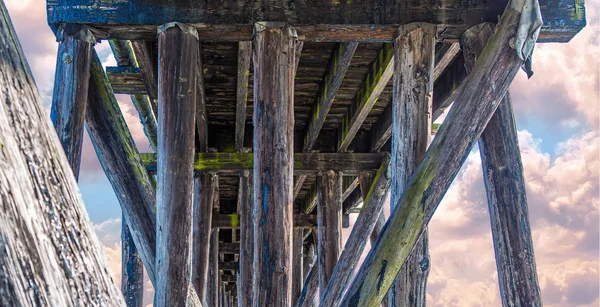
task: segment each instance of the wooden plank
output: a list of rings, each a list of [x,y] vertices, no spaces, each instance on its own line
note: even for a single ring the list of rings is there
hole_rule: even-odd
[[[106,72],[114,92],[116,94],[142,95],[147,93],[146,88],[142,80],[140,73],[140,69],[137,67],[107,67]]]
[[[185,304],[187,297],[188,283],[191,278],[192,215],[193,211],[192,197],[194,188],[192,179],[193,173],[195,119],[197,87],[196,79],[199,44],[195,30],[183,24],[172,23],[163,25],[159,31],[159,81],[158,142],[156,221],[157,242],[156,247],[157,275],[155,301],[156,306],[169,306]]]
[[[248,83],[251,59],[252,51],[252,43],[247,41],[238,43],[238,54],[237,77],[237,92],[235,132],[235,148],[237,152],[241,152],[244,145],[245,130],[247,114],[246,109],[248,89]]]
[[[140,69],[141,78],[146,88],[146,94],[148,95],[155,117],[157,117],[158,111],[158,63],[157,56],[153,52],[151,42],[136,40],[132,40],[131,45],[135,55],[136,60]],[[154,32],[152,40],[156,40],[156,28],[154,28]]]
[[[293,155],[294,167],[294,175],[307,174],[315,174],[321,171],[329,170],[343,171],[345,175],[349,175],[358,174],[359,172],[377,170],[385,154],[383,153],[314,153],[302,154],[298,153]],[[197,153],[195,157],[194,170],[202,172],[235,173],[244,170],[251,170],[255,161],[253,153]],[[156,172],[157,158],[157,154],[141,154],[143,160],[147,170],[151,172]]]
[[[239,254],[240,254],[240,250],[241,248],[239,243],[228,243],[220,242],[219,245],[219,253]]]
[[[51,111],[50,115],[56,131],[75,177],[77,179],[79,175],[83,137],[84,118],[89,84],[91,54],[94,38],[90,30],[86,26],[67,25],[58,27],[57,38],[59,42],[54,82]]]
[[[394,44],[394,56],[395,60],[394,85],[392,104],[392,131],[391,164],[390,211],[394,210],[401,197],[405,193],[408,183],[418,164],[422,159],[430,142],[431,130],[432,91],[435,71],[434,67],[435,57],[435,26],[430,24],[419,24],[408,24],[399,28],[399,35]],[[424,307],[426,302],[426,284],[429,271],[429,262],[428,239],[425,232],[417,241],[413,250],[407,258],[388,294],[388,300],[389,306],[409,306]]]
[[[198,2],[181,0],[167,1],[151,1],[136,0],[126,2],[111,0],[98,3],[92,0],[48,0],[47,5],[47,15],[49,24],[70,23],[78,23],[94,25],[105,36],[124,39],[156,39],[156,26],[173,20],[196,25],[202,40],[227,40],[232,41],[251,40],[253,23],[267,20],[275,22],[285,22],[293,24],[307,40],[322,41],[392,41],[399,25],[414,22],[426,22],[447,25],[442,32],[448,38],[457,39],[465,29],[484,21],[495,22],[506,6],[509,0],[493,1],[484,3],[449,0],[440,6],[426,6],[419,2],[407,3],[389,0],[373,0],[350,3],[324,0],[305,2],[296,2],[292,6],[285,0],[270,1],[266,3],[256,3],[249,1]],[[585,26],[585,9],[583,1],[565,0],[556,1],[539,0],[544,24],[540,37],[542,41],[566,42]]]
[[[436,45],[435,56],[435,66],[433,76],[433,80],[437,80],[441,74],[445,71],[448,66],[456,57],[460,51],[460,43],[441,43],[438,49]]]
[[[210,251],[209,256],[209,275],[207,289],[207,294],[205,298],[206,306],[217,306],[218,302],[218,291],[219,287],[218,283],[219,279],[219,270],[223,268],[220,262],[219,264],[219,257],[218,253],[219,245],[219,229],[213,229],[211,232],[210,243],[209,247]]]
[[[342,192],[341,173],[333,171],[327,171],[317,177],[317,188],[318,236],[318,249],[317,258],[319,277],[319,291],[322,298],[325,293],[325,288],[332,274],[342,249],[341,235],[342,223],[342,202],[341,198]]]
[[[526,190],[514,116],[509,92],[507,92],[479,139],[479,146],[489,209],[501,298],[504,305],[521,306],[542,306],[540,289],[537,276],[527,205]],[[481,53],[493,31],[490,24],[476,33],[471,31],[466,31],[461,42],[464,47],[467,73],[471,71],[475,65],[476,59]]]
[[[363,84],[357,93],[341,123],[339,134],[338,152],[345,152],[348,148],[377,100],[392,76],[394,63],[393,62],[392,49],[391,44],[386,43],[379,52],[375,60],[372,62],[368,73]]]
[[[434,121],[445,112],[445,110],[456,100],[456,93],[458,93],[461,86],[467,76],[463,54],[460,52],[453,62],[449,65],[447,69],[436,81],[434,86],[432,106],[433,112],[432,120]]]
[[[213,214],[213,221],[212,226],[213,228],[230,229],[240,229],[240,217],[236,212],[231,214]],[[306,214],[302,213],[300,214],[294,214],[293,221],[293,227],[298,227],[308,229],[312,228],[317,226],[317,214]]]
[[[214,198],[216,182],[219,178],[214,174],[203,174],[194,180],[193,213],[192,223],[193,231],[193,239],[192,278],[192,282],[199,297],[203,299],[208,295],[209,262],[210,252],[210,239],[212,228],[212,219]]]
[[[37,305],[90,306],[104,304],[114,306],[125,306],[123,298],[108,269],[101,244],[97,238],[79,193],[75,178],[45,110],[24,54],[13,27],[4,2],[0,1],[0,97],[0,180],[0,198],[2,202],[0,209],[0,266],[2,270],[2,281],[0,285],[0,306],[33,306]],[[84,270],[73,275],[73,268],[84,268]]]
[[[497,106],[523,62],[509,45],[509,40],[514,37],[521,15],[511,4],[502,16],[494,33],[472,72],[467,78],[465,85],[457,96],[456,104],[439,131],[408,185],[406,191],[388,220],[375,245],[365,260],[355,279],[344,297],[343,304],[373,305],[379,303],[391,285],[393,278],[398,272],[416,241],[425,228],[442,198],[476,140],[493,114]]]
[[[239,269],[239,262],[220,262],[219,265],[219,269],[222,270],[226,270],[235,271]]]
[[[318,270],[318,266],[316,262],[315,262],[305,280],[300,297],[299,298],[295,305],[297,307],[304,307],[313,306],[318,289],[319,285]]]
[[[295,63],[295,51],[297,39],[294,28],[278,23],[256,23],[254,32],[253,51],[254,75],[254,152],[256,156],[254,160],[254,213],[256,222],[254,228],[254,306],[291,306],[292,275],[292,242],[293,212],[292,192],[293,176],[293,127],[294,121],[293,102]]]
[[[292,301],[296,302],[301,293],[301,289],[304,281],[303,274],[303,257],[304,251],[303,247],[304,239],[303,232],[305,231],[301,228],[294,228],[293,233],[293,243],[292,250],[293,254],[292,283]]]
[[[243,171],[240,177],[240,188],[238,197],[240,206],[240,243],[236,245],[242,252],[239,257],[240,285],[240,307],[248,307],[252,306],[253,298],[253,277],[254,271],[253,267],[254,255],[254,229],[255,221],[252,214],[253,208],[253,179],[250,175],[250,171]]]
[[[144,290],[143,283],[143,265],[139,253],[135,247],[134,242],[123,215],[122,220],[122,229],[121,233],[122,251],[121,268],[122,266],[121,283],[121,290],[124,296],[125,302],[128,307],[140,307],[143,303],[143,294]]]
[[[337,263],[332,275],[322,296],[321,303],[324,306],[342,306],[340,303],[342,296],[350,281],[351,277],[363,251],[369,236],[377,220],[381,213],[385,199],[389,190],[390,182],[390,173],[388,172],[389,156],[387,156],[382,163],[375,177],[374,182],[371,186],[362,210],[355,223]]]

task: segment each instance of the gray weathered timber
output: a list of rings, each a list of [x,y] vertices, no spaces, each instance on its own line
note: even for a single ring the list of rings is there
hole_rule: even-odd
[[[335,267],[342,249],[341,235],[342,223],[342,202],[341,197],[342,193],[342,189],[341,173],[332,171],[327,171],[317,177],[317,194],[318,232],[318,241],[317,258],[319,277],[319,288],[321,298],[325,293],[325,288]]]
[[[433,76],[433,80],[437,80],[459,53],[460,51],[460,43],[442,43],[440,49],[436,48],[435,53],[435,64]]]
[[[208,173],[199,176],[194,182],[193,227],[193,236],[192,283],[200,299],[207,301],[205,298],[207,295],[209,264],[210,250],[209,248],[212,225],[213,204],[217,175]]]
[[[516,129],[510,96],[507,92],[479,139],[479,148],[482,161],[483,175],[488,202],[501,297],[503,306],[542,306],[541,295],[537,275],[527,206],[526,191]],[[492,26],[488,25],[477,32],[468,29],[461,40],[464,50],[467,73],[472,70],[477,58],[482,51],[493,31]]]
[[[320,306],[340,306],[340,302],[343,294],[349,283],[355,268],[365,247],[366,243],[379,216],[381,215],[385,199],[389,190],[390,184],[390,175],[388,167],[389,163],[389,156],[387,156],[382,163],[379,170],[376,174],[368,194],[365,199],[363,207],[354,225],[325,290],[323,292]]]
[[[218,300],[219,278],[218,276],[220,267],[218,253],[219,243],[218,239],[219,235],[219,229],[213,229],[211,232],[210,243],[209,247],[210,251],[209,256],[209,272],[208,276],[207,292],[205,300],[207,306],[218,306]]]
[[[364,171],[372,171],[377,170],[385,154],[381,153],[297,153],[293,155],[293,166],[295,175],[308,174],[315,174],[319,172],[328,170],[343,171],[345,175],[350,175],[357,174]],[[198,172],[216,172],[226,174],[232,174],[244,170],[252,170],[257,154],[253,153],[197,153],[195,157],[194,170]],[[141,155],[147,170],[151,172],[156,172],[157,160],[157,154],[141,154]]]
[[[194,139],[197,86],[197,65],[199,54],[199,43],[195,29],[181,24],[165,24],[160,32],[158,40],[159,48],[159,74],[158,145],[156,215],[156,261],[155,306],[184,306],[188,295],[188,284],[191,277],[192,248],[193,180]]]
[[[370,68],[364,83],[358,91],[342,121],[339,131],[338,152],[346,152],[364,121],[392,76],[393,72],[394,62],[392,54],[392,47],[390,43],[385,43],[379,52],[375,60],[371,63]]]
[[[465,29],[485,21],[495,22],[506,6],[507,0],[481,2],[474,1],[446,0],[440,5],[424,5],[420,2],[406,2],[391,0],[369,0],[357,2],[329,1],[323,0],[290,2],[286,0],[278,0],[263,2],[231,0],[212,2],[177,0],[152,1],[136,0],[127,1],[111,0],[99,2],[92,0],[48,0],[47,5],[47,15],[49,24],[68,23],[92,24],[113,38],[130,39],[156,39],[156,26],[174,20],[194,25],[200,31],[200,37],[206,41],[223,40],[235,41],[251,40],[253,23],[262,21],[285,22],[292,23],[307,40],[320,41],[392,41],[399,25],[414,22],[425,22],[446,25],[442,30],[444,38],[456,40]],[[563,0],[540,0],[544,24],[540,37],[540,41],[566,42],[585,26],[585,9],[583,1]]]
[[[136,248],[128,226],[127,225],[124,216],[122,218],[122,229],[121,233],[122,251],[121,268],[122,266],[121,283],[121,290],[125,299],[125,302],[128,307],[138,307],[142,306],[143,300],[143,264]]]
[[[510,39],[514,37],[521,14],[509,5],[502,16],[493,36],[481,55],[461,90],[457,95],[456,104],[446,119],[411,179],[401,199],[393,211],[375,245],[371,250],[344,298],[343,305],[372,306],[379,303],[389,288],[417,239],[424,230],[438,205],[474,144],[490,119],[523,62],[509,44]]]
[[[92,64],[90,71],[90,82],[85,121],[87,130],[91,141],[105,174],[114,190],[133,238],[135,244],[151,282],[155,283],[156,220],[154,188],[144,167],[136,146],[131,135],[98,57],[93,50]],[[190,287],[188,305],[198,301],[195,291]]]
[[[153,54],[151,42],[136,40],[131,40],[131,46],[134,52],[136,60],[140,69],[141,78],[146,89],[146,94],[148,95],[153,112],[155,117],[158,117],[158,65],[157,56]],[[154,38],[156,38],[156,28],[154,28]]]
[[[87,101],[90,71],[91,51],[94,45],[89,41],[94,39],[89,29],[84,26],[67,25],[59,27],[57,32],[58,48],[51,111],[51,118],[76,180],[78,178],[81,159],[85,110]]]
[[[435,80],[433,95],[432,108],[433,114],[432,121],[434,121],[445,112],[456,99],[456,94],[459,90],[467,76],[464,66],[465,66],[464,58],[462,52],[459,52],[453,62],[449,64],[445,72],[440,77]]]
[[[237,95],[236,102],[235,140],[235,148],[237,152],[241,152],[244,146],[244,141],[247,113],[246,109],[248,90],[248,84],[251,60],[252,52],[252,43],[247,41],[238,43],[237,89],[236,94]]]
[[[250,171],[243,171],[240,176],[239,202],[240,210],[240,241],[239,248],[241,252],[239,257],[240,291],[237,296],[240,298],[240,307],[249,307],[253,306],[252,302],[253,298],[253,276],[254,270],[253,266],[254,246],[254,226],[255,222],[253,218],[253,179],[250,175]]]
[[[253,302],[254,306],[291,306],[292,265],[293,193],[292,189],[293,179],[293,84],[295,68],[295,52],[297,37],[294,28],[281,23],[256,23],[253,44],[254,84],[254,152],[256,156],[254,160],[254,211],[256,222],[254,228],[255,239],[254,252],[254,291]]]
[[[212,225],[213,229],[215,228],[228,229],[240,229],[240,216],[236,213],[232,214],[213,214],[213,220]],[[293,223],[294,227],[300,227],[306,229],[316,227],[317,223],[317,214],[307,214],[302,213],[298,214],[293,214]]]
[[[308,251],[302,255],[304,256],[303,263],[303,275],[302,279],[304,283],[316,260],[316,255],[315,244],[311,243],[307,250]],[[308,231],[304,231],[304,233],[310,232]]]
[[[391,173],[390,202],[390,212],[394,210],[406,188],[411,177],[425,153],[430,142],[431,126],[432,95],[434,76],[435,40],[436,33],[434,25],[417,23],[403,26],[399,28],[399,34],[394,43],[395,66],[393,84],[392,117]],[[424,231],[405,262],[388,294],[388,307],[405,306],[424,307],[426,302],[426,283],[429,271],[428,239]]]
[[[114,92],[116,94],[142,95],[147,93],[146,88],[141,77],[140,72],[140,68],[136,67],[129,66],[125,66],[113,67],[110,66],[106,68],[106,72]]]
[[[313,306],[316,298],[316,294],[318,290],[319,285],[318,270],[318,266],[317,262],[315,262],[309,272],[305,280],[300,296],[297,301],[295,305],[297,307],[304,307]]]
[[[3,1],[0,1],[0,180],[0,198],[2,202],[0,209],[0,269],[2,277],[0,284],[0,306],[96,306],[102,304],[114,306],[125,306],[123,298],[113,280],[101,245],[95,234],[77,187],[76,181],[60,142],[53,130],[51,122],[42,106],[42,102]]]

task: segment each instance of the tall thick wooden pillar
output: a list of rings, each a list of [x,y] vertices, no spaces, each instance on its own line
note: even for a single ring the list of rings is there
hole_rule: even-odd
[[[243,171],[240,177],[239,201],[240,203],[240,243],[239,266],[240,282],[238,295],[240,304],[240,307],[246,307],[253,306],[253,281],[254,269],[253,265],[254,253],[254,233],[253,204],[253,182],[249,171]]]
[[[500,291],[503,306],[542,306],[540,290],[537,275],[528,212],[524,179],[519,147],[510,94],[507,92],[479,139],[479,148],[482,161],[483,175],[487,195],[498,275]],[[487,24],[466,30],[461,39],[461,43],[465,60],[465,68],[469,73],[475,65],[476,59],[481,53],[493,31],[492,25]]]
[[[282,23],[255,23],[253,49],[254,73],[254,111],[253,115],[254,131],[254,188],[255,238],[254,261],[255,268],[254,283],[254,306],[290,306],[292,293],[292,251],[293,207],[292,201],[293,171],[293,80],[295,64],[295,51],[297,36],[294,28]]]
[[[342,176],[340,172],[331,171],[327,171],[317,177],[317,184],[318,242],[318,253],[317,258],[319,277],[319,282],[320,298],[324,296],[327,285],[335,267],[341,252],[342,247],[341,242],[342,216]]]
[[[199,44],[196,29],[176,22],[161,26],[158,37],[159,53],[158,161],[157,168],[158,181],[157,196],[157,224],[156,285],[155,306],[184,306],[188,293],[188,283],[191,277],[192,219],[193,171],[196,98],[196,69],[199,53]]]
[[[431,128],[432,96],[434,76],[434,67],[436,31],[436,25],[416,23],[401,26],[398,31],[398,35],[394,42],[395,69],[393,83],[392,118],[391,178],[390,197],[391,210],[393,210],[405,191],[412,175],[425,153],[430,142]],[[426,300],[426,283],[429,271],[429,257],[427,232],[425,231],[404,264],[389,292],[388,301],[388,306],[425,306]]]
[[[122,248],[122,267],[121,288],[127,307],[137,307],[142,306],[143,300],[143,264],[139,254],[136,248],[128,226],[125,221],[125,217],[123,214],[122,221],[122,230],[121,234]]]
[[[219,261],[218,252],[218,245],[219,229],[213,229],[211,233],[209,250],[210,248],[209,261],[209,270],[208,275],[207,294],[205,300],[207,306],[218,306],[219,298],[219,272],[218,259]]]
[[[296,302],[300,295],[304,279],[303,276],[303,240],[304,242],[303,229],[301,228],[294,228],[293,233],[293,237],[292,258],[293,262],[292,275],[292,302]]]
[[[208,280],[210,249],[209,249],[212,224],[213,202],[217,177],[214,173],[212,174],[203,174],[196,178],[194,182],[193,235],[193,241],[194,245],[193,250],[192,273],[192,282],[200,300],[206,300]]]
[[[90,75],[91,53],[95,39],[90,30],[84,26],[68,24],[60,26],[56,34],[59,42],[51,110],[51,118],[76,180],[78,177],[80,168],[85,110],[87,102]]]

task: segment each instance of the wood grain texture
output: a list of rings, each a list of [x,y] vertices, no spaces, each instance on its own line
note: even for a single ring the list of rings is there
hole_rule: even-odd
[[[240,216],[236,213],[231,214],[213,214],[212,228],[231,229],[240,229]],[[294,214],[293,219],[293,223],[294,227],[298,227],[308,229],[316,227],[317,223],[317,214],[307,214],[301,213],[299,214]]]
[[[399,35],[394,43],[395,70],[393,79],[394,85],[392,105],[392,132],[391,163],[390,212],[394,210],[396,205],[406,190],[409,181],[415,170],[425,153],[430,142],[433,82],[435,73],[434,67],[436,34],[434,25],[417,23],[403,26],[399,28]],[[426,302],[426,284],[429,271],[429,256],[426,232],[424,232],[405,262],[388,294],[388,306],[407,306],[424,307]]]
[[[459,52],[453,62],[449,64],[445,72],[441,76],[436,79],[434,86],[432,106],[433,114],[432,121],[434,121],[445,112],[456,99],[456,95],[459,91],[459,90],[467,76],[465,69],[465,61],[462,52]]]
[[[318,276],[319,272],[318,266],[319,267],[316,261],[311,268],[304,282],[303,288],[301,293],[295,305],[297,307],[304,307],[313,306],[316,298],[316,294],[318,290],[319,286],[319,280]]]
[[[522,63],[514,49],[510,48],[509,41],[514,36],[521,14],[507,6],[493,36],[479,58],[475,67],[465,82],[465,85],[458,94],[456,104],[446,119],[408,184],[405,192],[389,218],[375,245],[371,250],[344,298],[343,305],[372,306],[380,303],[383,296],[388,290],[410,251],[425,228],[463,162],[497,107]]]
[[[447,35],[456,38],[467,28],[485,21],[495,22],[509,1],[505,0],[488,2],[465,2],[457,0],[447,0],[437,5],[424,5],[420,2],[405,3],[392,0],[372,0],[357,2],[344,2],[320,0],[316,1],[295,1],[292,6],[288,1],[278,0],[258,3],[250,1],[227,0],[216,2],[201,2],[181,0],[137,0],[125,2],[114,0],[110,0],[99,3],[92,0],[48,0],[47,5],[47,15],[49,24],[68,23],[86,23],[91,24],[108,33],[111,37],[156,39],[156,26],[175,20],[184,23],[195,24],[199,30],[204,29],[210,36],[201,33],[201,37],[208,40],[250,40],[252,33],[251,24],[265,20],[290,23],[302,30],[302,25],[312,32],[299,31],[299,35],[305,35],[306,39],[315,40],[344,41],[367,40],[392,41],[397,26],[413,22],[426,22],[451,26],[459,29],[446,31]],[[544,24],[540,38],[545,41],[566,42],[585,26],[585,9],[583,1],[565,0],[539,0]],[[225,31],[217,31],[220,25],[231,26]]]
[[[194,141],[197,85],[197,65],[199,54],[199,43],[194,29],[181,24],[166,27],[159,35],[159,74],[158,145],[156,213],[156,267],[157,277],[155,285],[156,292],[154,306],[185,306],[188,294],[188,284],[191,277],[192,248],[193,178]]]
[[[503,306],[542,306],[540,289],[537,274],[528,213],[526,192],[517,134],[510,95],[508,91],[479,138],[479,148],[482,161],[483,174],[489,209],[501,298]],[[466,31],[461,42],[463,46],[467,72],[471,71],[475,65],[477,58],[481,53],[493,31],[491,26]]]
[[[319,287],[321,298],[325,293],[325,289],[337,262],[342,249],[341,235],[342,223],[342,188],[341,173],[333,171],[326,171],[317,177],[317,192],[318,238],[317,261],[319,269]]]
[[[206,306],[217,306],[218,302],[219,276],[218,278],[220,268],[218,252],[219,246],[219,229],[213,229],[211,232],[210,243],[209,247],[210,251],[209,256],[209,269],[207,289],[207,294],[205,298]]]
[[[363,207],[354,225],[328,283],[321,300],[320,306],[339,306],[345,291],[350,282],[350,279],[359,261],[368,239],[376,222],[378,217],[381,215],[383,207],[390,185],[391,175],[388,168],[389,162],[389,156],[387,156],[382,163],[376,175],[365,199]]]
[[[121,290],[124,296],[125,302],[128,307],[138,307],[142,306],[144,289],[143,284],[143,265],[139,253],[135,247],[134,242],[123,215],[122,220],[121,242],[122,244],[121,266],[122,270],[121,277]]]
[[[136,60],[140,69],[141,78],[146,89],[146,94],[148,95],[155,117],[158,117],[158,64],[157,55],[152,50],[152,44],[149,42],[137,40],[131,40],[131,46],[134,52]],[[154,28],[154,37],[156,37],[156,28]]]
[[[216,174],[203,174],[194,180],[193,231],[193,248],[192,271],[192,283],[198,295],[202,300],[206,301],[209,274],[210,240],[212,229],[212,220],[215,189],[217,178]]]
[[[293,231],[293,245],[292,250],[293,256],[292,281],[292,302],[297,301],[301,293],[301,289],[304,281],[303,274],[303,260],[304,256],[303,247],[304,238],[303,234],[304,230],[301,228],[297,228],[295,227]]]
[[[436,45],[435,52],[435,66],[433,75],[433,79],[437,80],[439,77],[446,69],[449,65],[456,57],[460,52],[460,43],[441,43],[439,49]]]
[[[0,266],[2,270],[0,281],[0,306],[96,306],[102,304],[114,306],[124,306],[123,297],[113,280],[101,245],[90,222],[67,158],[63,151],[46,112],[43,108],[40,96],[3,1],[0,1],[0,183],[0,252]]]
[[[240,176],[240,191],[239,195],[240,217],[240,239],[239,248],[241,252],[239,257],[240,291],[238,295],[240,299],[240,307],[248,307],[253,306],[253,293],[254,289],[253,282],[254,269],[253,265],[254,257],[254,228],[255,222],[253,212],[253,190],[253,179],[248,171],[243,171]]]
[[[238,42],[238,58],[237,71],[236,112],[235,135],[235,148],[237,152],[241,152],[244,146],[244,141],[247,112],[246,108],[248,95],[248,84],[252,52],[252,42]]]
[[[89,84],[92,43],[81,39],[87,36],[93,37],[89,29],[84,26],[67,25],[58,29],[57,36],[59,42],[55,72],[51,111],[51,118],[76,180],[79,175],[83,137],[84,120],[88,89]]]
[[[293,84],[295,68],[295,49],[297,40],[294,29],[284,24],[267,23],[256,24],[253,44],[254,80],[254,152],[256,156],[254,160],[254,211],[256,222],[254,228],[255,239],[254,254],[254,306],[291,306],[292,266],[292,257],[293,197],[292,192],[293,176]]]

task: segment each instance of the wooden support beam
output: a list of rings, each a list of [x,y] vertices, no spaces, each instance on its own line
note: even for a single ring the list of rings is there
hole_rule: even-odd
[[[0,198],[2,202],[0,209],[0,265],[2,272],[2,281],[0,285],[0,306],[60,305],[65,306],[86,306],[99,305],[124,306],[124,301],[108,270],[108,264],[102,255],[103,251],[88,217],[69,163],[62,151],[61,144],[51,128],[51,122],[44,108],[28,64],[11,22],[4,2],[0,1],[0,89],[0,178]],[[74,275],[73,268],[86,268]]]
[[[341,235],[342,223],[342,202],[341,198],[342,192],[341,173],[333,171],[327,171],[317,177],[317,188],[318,236],[318,252],[319,284],[320,296],[323,297],[325,288],[334,269],[342,249]]]
[[[393,64],[392,48],[391,44],[386,43],[379,52],[376,59],[372,63],[369,71],[361,88],[357,93],[349,108],[348,112],[343,118],[339,132],[339,137],[338,152],[346,152],[360,128],[377,100],[392,76],[394,63]]]
[[[240,216],[236,213],[232,214],[213,214],[212,228],[231,229],[240,229]],[[312,228],[317,226],[317,214],[293,214],[293,226],[308,229]]]
[[[261,3],[250,1],[236,1],[224,6],[219,2],[211,3],[178,0],[174,1],[153,1],[133,0],[125,2],[117,1],[106,1],[99,5],[93,0],[51,0],[47,1],[47,15],[49,24],[76,23],[93,25],[99,29],[101,35],[124,39],[156,39],[156,27],[168,20],[175,20],[194,25],[199,32],[202,40],[211,41],[236,41],[251,40],[253,22],[268,21],[293,23],[299,34],[304,40],[338,42],[342,41],[391,42],[399,25],[414,22],[428,22],[440,25],[441,38],[456,41],[465,29],[484,21],[495,22],[509,1],[505,0],[478,3],[450,0],[439,6],[424,6],[421,2],[408,3],[393,1],[372,0],[357,2],[336,2],[322,0],[306,2],[296,2],[291,6],[287,0],[278,0]],[[585,8],[583,2],[539,0],[544,24],[540,37],[540,41],[566,42],[585,26]]]
[[[228,243],[220,242],[219,245],[219,251],[220,253],[239,254],[240,252],[240,248],[241,248],[239,243]]]
[[[142,306],[144,289],[143,284],[143,264],[136,248],[128,226],[123,215],[122,220],[122,229],[121,233],[122,251],[121,265],[122,269],[121,280],[121,290],[127,307],[138,307]]]
[[[527,205],[526,191],[516,129],[510,96],[507,92],[479,139],[479,148],[481,157],[489,209],[501,298],[504,306],[542,306],[541,295],[537,275]],[[487,25],[476,32],[470,30],[466,31],[461,41],[466,62],[466,69],[469,73],[475,65],[476,59],[481,53],[493,31],[492,25]]]
[[[211,232],[210,243],[209,247],[210,251],[209,256],[209,269],[207,289],[207,294],[205,297],[205,301],[207,306],[217,306],[218,302],[218,291],[219,287],[218,283],[219,279],[219,274],[221,267],[221,263],[219,263],[219,257],[218,253],[219,245],[219,229],[213,229]]]
[[[298,153],[293,155],[293,161],[294,175],[309,174],[315,174],[321,171],[329,170],[343,171],[345,175],[356,175],[361,172],[366,171],[372,171],[378,168],[385,154],[381,153],[313,153],[304,154]],[[234,173],[245,170],[252,170],[257,154],[249,153],[197,153],[195,156],[194,169],[197,172],[216,172],[225,174]],[[151,172],[156,172],[157,162],[157,154],[142,154],[142,158],[147,170]]]
[[[253,279],[254,269],[253,265],[254,257],[254,229],[255,221],[252,214],[253,208],[253,179],[250,175],[250,171],[243,171],[240,177],[240,187],[238,196],[240,209],[240,243],[236,244],[241,251],[239,259],[240,289],[239,295],[240,299],[240,307],[249,307],[253,306]]]
[[[147,91],[140,74],[140,68],[136,67],[128,66],[126,67],[107,67],[106,72],[114,92],[116,94],[142,95],[147,93]]]
[[[444,73],[437,79],[434,85],[432,108],[433,112],[432,121],[434,121],[445,112],[445,110],[456,100],[456,93],[460,92],[461,85],[467,76],[465,69],[465,63],[463,54],[459,53],[453,62],[448,67]]]
[[[223,282],[232,283],[236,283],[237,281],[236,275],[223,274],[221,278]]]
[[[303,284],[303,247],[304,240],[303,239],[303,228],[294,228],[293,233],[292,259],[293,263],[292,272],[292,302],[296,302],[301,293],[301,288]]]
[[[456,57],[460,52],[460,43],[439,43],[440,47],[435,49],[435,64],[433,76],[433,80],[437,80],[447,68],[449,65]]]
[[[314,301],[319,287],[318,269],[319,265],[315,262],[306,278],[299,298],[295,305],[297,307],[304,307],[313,306]]]
[[[438,205],[477,139],[482,132],[508,88],[512,80],[523,63],[514,49],[510,47],[509,41],[514,38],[521,15],[520,9],[515,2],[511,2],[502,16],[491,39],[478,60],[476,65],[458,94],[455,106],[446,119],[411,179],[403,196],[392,213],[377,241],[363,264],[351,286],[344,297],[343,304],[373,305],[379,303],[391,285],[394,276],[398,273],[410,251],[425,228]]]
[[[157,199],[156,203],[157,219],[156,231],[157,235],[156,251],[157,275],[155,305],[160,307],[164,306],[183,305],[187,298],[188,283],[191,278],[192,215],[193,211],[192,199],[194,186],[192,181],[194,152],[194,139],[197,85],[196,78],[199,53],[199,44],[196,31],[191,27],[177,23],[170,23],[162,26],[159,30],[158,38],[159,50],[159,95],[158,126]]]
[[[291,306],[292,275],[292,257],[293,197],[292,193],[293,175],[293,84],[295,68],[295,51],[297,39],[295,29],[287,25],[279,23],[256,23],[255,27],[253,45],[254,79],[254,152],[257,156],[254,160],[254,212],[256,221],[254,229],[255,238],[254,253],[254,305],[267,306]]]
[[[252,43],[247,41],[238,42],[238,54],[237,77],[237,94],[236,111],[235,134],[235,146],[236,152],[241,152],[244,146],[244,139],[247,114],[246,110],[248,89],[248,84],[252,51]]]
[[[401,197],[405,192],[409,181],[415,170],[425,153],[430,142],[431,130],[431,101],[434,81],[435,37],[435,25],[416,23],[399,27],[399,34],[394,44],[395,69],[393,82],[394,86],[392,104],[392,131],[391,164],[390,211],[394,210]],[[426,284],[429,271],[429,263],[428,238],[425,231],[418,240],[413,250],[407,258],[388,294],[389,306],[409,306],[424,307],[426,302]]]
[[[316,253],[315,244],[311,243],[307,250],[308,251],[304,254],[303,267],[303,278],[302,276],[303,284],[306,279],[316,261]],[[304,237],[306,238],[306,233],[310,232],[309,231],[305,231]]]
[[[157,55],[153,53],[152,43],[148,41],[132,40],[131,45],[135,55],[136,60],[140,69],[141,80],[142,80],[145,86],[147,94],[155,116],[158,117],[158,62]],[[156,37],[156,33],[154,33],[154,40]],[[154,31],[156,32],[156,27]]]
[[[223,270],[236,271],[239,269],[239,262],[220,262],[219,265],[219,270]]]
[[[389,190],[390,182],[390,175],[388,170],[389,160],[389,155],[382,163],[379,170],[375,176],[374,182],[371,186],[368,194],[364,203],[363,208],[354,225],[351,232],[328,283],[326,288],[323,292],[321,302],[321,306],[341,306],[339,303],[346,288],[363,251],[369,236],[377,220],[381,213],[385,199]]]
[[[192,274],[192,282],[199,297],[205,300],[205,298],[208,294],[207,290],[209,281],[209,265],[210,249],[206,247],[210,246],[210,239],[212,228],[212,224],[213,206],[216,182],[218,178],[215,174],[204,174],[195,179],[194,183],[193,210],[193,243]]]
[[[51,109],[51,118],[76,180],[79,175],[83,137],[84,118],[87,101],[87,96],[89,84],[91,53],[95,39],[92,33],[86,26],[64,25],[59,27],[56,34],[59,45],[58,49]]]

